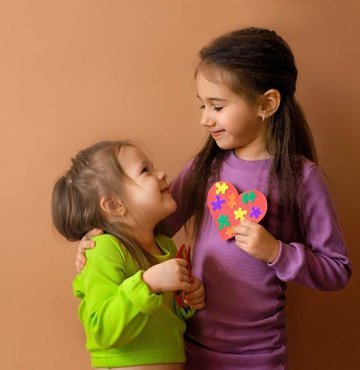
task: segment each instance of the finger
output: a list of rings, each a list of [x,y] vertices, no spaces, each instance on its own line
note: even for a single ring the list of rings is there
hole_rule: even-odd
[[[79,243],[78,252],[84,254],[86,249],[90,249],[95,247],[95,242],[92,240],[83,240]]]
[[[246,219],[242,221],[241,224],[242,225],[246,227],[247,227],[251,228],[255,223],[252,221],[248,219]]]
[[[186,299],[190,302],[192,302],[194,300],[204,299],[205,294],[203,289],[198,289],[198,290],[191,292],[187,292],[186,297]]]
[[[188,299],[186,295],[184,301],[184,302],[189,305],[193,306],[194,305],[198,305],[204,302],[205,301],[205,297],[204,296],[196,298],[197,299]]]
[[[235,237],[236,243],[245,244],[243,245],[248,244],[249,240],[249,237],[241,234],[237,234]]]
[[[191,290],[191,280],[188,274],[188,273],[187,269],[186,271],[182,271],[180,278],[180,281],[188,283],[189,287],[188,285],[187,290],[188,292],[190,288]]]
[[[191,284],[191,289],[189,293],[189,294],[195,292],[204,292],[204,287],[203,287],[201,282],[195,278],[195,280],[193,277]]]
[[[204,290],[202,288],[201,290],[201,285],[196,284],[195,286],[192,279],[191,283],[191,287],[188,293],[190,294],[200,291]]]
[[[81,259],[77,258],[75,262],[75,267],[77,272],[79,273],[84,268],[85,264],[85,259]]]
[[[80,265],[85,263],[85,258],[82,253],[81,255],[78,254],[75,259],[76,260],[74,261]]]
[[[205,302],[202,302],[198,304],[190,304],[190,308],[192,309],[199,310],[204,308],[205,306]]]
[[[200,288],[202,284],[201,280],[196,277],[193,276],[192,285],[194,289],[192,290],[195,290],[199,288],[199,286]]]
[[[242,225],[244,224],[242,223],[240,224],[234,228],[234,233],[237,234],[244,235],[248,235],[251,229],[246,225]],[[244,220],[243,222],[245,222]]]
[[[93,228],[95,229],[92,229],[85,234],[85,236],[89,238],[89,239],[93,236],[102,234],[103,232],[103,230],[98,228]]]
[[[180,290],[182,290],[186,292],[187,292],[191,285],[189,281],[191,280],[187,281],[189,282],[183,281],[180,283]]]
[[[181,266],[182,266],[186,267],[187,265],[187,261],[185,259],[179,258],[175,258],[174,260]]]

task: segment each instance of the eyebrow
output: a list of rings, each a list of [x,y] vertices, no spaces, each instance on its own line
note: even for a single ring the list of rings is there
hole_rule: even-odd
[[[140,160],[138,163],[139,167],[143,167],[148,165],[148,162],[145,160]]]
[[[222,102],[227,101],[227,99],[215,97],[210,97],[212,98],[206,98],[209,100],[214,101],[218,101]],[[201,100],[202,100],[198,94],[197,97]]]
[[[154,166],[153,162],[149,159],[145,160],[144,158],[143,160],[139,161],[139,166],[141,167],[145,167],[149,166],[153,168],[154,168]]]

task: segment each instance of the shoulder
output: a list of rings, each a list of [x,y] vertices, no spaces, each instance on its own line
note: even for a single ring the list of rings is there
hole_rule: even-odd
[[[317,164],[303,157],[302,158],[301,168],[302,174],[303,184],[306,183],[316,181],[320,181],[324,182],[324,176],[320,166]]]
[[[92,238],[95,243],[95,248],[89,249],[86,252],[87,258],[91,258],[96,257],[102,255],[102,256],[113,257],[120,258],[118,257],[124,258],[127,251],[124,245],[114,236],[110,234],[102,234],[95,236]]]
[[[313,162],[303,158],[302,173],[302,181],[299,188],[299,194],[301,198],[309,199],[313,199],[314,203],[319,202],[319,198],[330,198],[330,195],[327,180],[320,166]]]
[[[302,174],[304,179],[310,174],[314,171],[319,170],[321,170],[320,169],[319,165],[315,163],[304,157],[301,158],[301,162]]]
[[[112,247],[112,248],[116,247],[120,247],[120,243],[116,237],[110,234],[100,234],[102,235],[97,235],[92,238],[96,243],[97,246],[108,247]]]

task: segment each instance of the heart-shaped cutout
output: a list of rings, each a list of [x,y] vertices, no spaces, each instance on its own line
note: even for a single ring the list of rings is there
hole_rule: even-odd
[[[227,240],[231,238],[235,235],[233,230],[235,226],[239,225],[243,220],[248,219],[257,223],[265,216],[267,209],[267,201],[265,195],[261,192],[257,190],[249,190],[240,194],[238,192],[234,185],[228,182],[222,181],[218,181],[212,185],[212,186],[209,190],[207,198],[207,205],[214,220],[219,233],[223,240]]]

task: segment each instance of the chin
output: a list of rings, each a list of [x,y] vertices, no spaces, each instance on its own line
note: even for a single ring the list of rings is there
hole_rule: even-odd
[[[171,213],[174,213],[177,209],[178,208],[177,204],[175,200],[173,200],[172,210]]]
[[[216,145],[220,148],[224,150],[228,150],[233,148],[233,145],[230,144],[233,144],[228,141],[230,140],[224,140],[218,139],[220,140],[215,140]]]
[[[217,145],[220,149],[225,150],[230,150],[234,148],[234,146],[232,145],[228,145],[220,143],[218,143],[216,142]]]
[[[165,217],[169,216],[170,215],[176,211],[177,209],[177,204],[174,199],[173,201],[172,199],[172,204],[167,207],[168,213]]]

